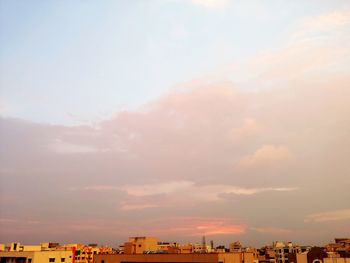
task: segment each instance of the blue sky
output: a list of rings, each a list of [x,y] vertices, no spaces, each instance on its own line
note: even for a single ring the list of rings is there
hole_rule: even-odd
[[[302,18],[329,12],[346,4],[335,1],[267,1],[221,1],[216,2],[178,0],[110,1],[11,1],[1,0],[1,107],[2,115],[40,122],[64,124],[77,124],[102,118],[121,110],[130,110],[137,109],[148,101],[165,94],[181,83],[201,78],[220,68],[255,56],[264,51],[277,49],[287,42],[289,34]],[[225,76],[234,80],[235,76]]]

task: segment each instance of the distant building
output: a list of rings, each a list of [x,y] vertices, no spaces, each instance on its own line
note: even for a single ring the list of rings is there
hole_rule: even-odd
[[[179,244],[175,242],[158,242],[157,247],[157,251],[161,253],[170,253],[170,251],[175,251],[173,250],[179,246]]]
[[[325,248],[326,252],[328,253],[329,257],[335,257],[350,258],[350,238],[335,238],[335,243],[331,243],[326,245]]]
[[[130,237],[128,242],[124,243],[124,254],[141,254],[148,253],[157,252],[158,248],[158,240],[154,237]]]
[[[296,263],[323,263],[323,259],[327,257],[327,253],[324,250],[324,248],[317,247],[313,247],[307,251],[290,254],[290,262],[292,263],[292,261]],[[294,260],[294,255],[296,255],[295,259]]]
[[[275,263],[275,253],[272,247],[270,246],[266,246],[257,250],[257,254],[259,263]]]
[[[72,250],[50,250],[48,251],[4,251],[0,252],[0,259],[1,263],[74,263],[72,260]]]
[[[0,253],[1,263],[65,263],[93,263],[93,256],[97,254],[103,254],[112,253],[112,248],[106,247],[88,246],[81,244],[66,244],[62,246],[58,243],[42,243],[39,245],[23,245],[17,242],[11,242],[6,247],[5,245]]]
[[[253,258],[248,255],[246,257],[241,253],[187,253],[183,254],[124,254],[100,255],[94,256],[94,263],[153,263],[225,263],[254,263]]]
[[[232,252],[241,252],[242,250],[242,246],[240,242],[238,241],[234,242],[229,244],[229,251]]]

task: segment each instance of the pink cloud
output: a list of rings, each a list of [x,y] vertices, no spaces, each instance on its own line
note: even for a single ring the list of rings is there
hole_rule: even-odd
[[[18,228],[2,226],[2,236],[10,237],[13,230],[18,237],[23,236],[31,237],[35,233],[47,233],[88,236],[90,231],[75,227],[79,219],[92,228],[97,225],[101,233],[113,238],[112,234],[135,235],[143,233],[152,234],[162,224],[158,233],[176,235],[177,231],[171,232],[169,225],[176,226],[179,233],[194,235],[195,231],[211,235],[222,233],[241,233],[246,223],[224,220],[211,225],[203,219],[197,221],[184,219],[185,215],[206,214],[208,209],[219,216],[234,217],[236,210],[231,207],[238,198],[243,204],[249,199],[250,205],[236,208],[264,221],[259,209],[267,205],[264,193],[273,192],[283,199],[292,196],[286,193],[304,187],[313,191],[301,191],[293,197],[293,201],[302,203],[303,198],[335,198],[325,190],[317,195],[314,186],[315,178],[319,178],[323,188],[338,189],[347,185],[338,182],[346,182],[350,147],[348,138],[349,122],[349,75],[338,74],[318,82],[314,79],[293,82],[296,86],[255,92],[240,90],[230,83],[207,84],[201,87],[187,87],[167,95],[147,105],[139,111],[118,113],[112,118],[98,123],[94,126],[67,127],[43,125],[3,119],[2,130],[2,174],[6,176],[2,186],[2,196],[8,196],[9,190],[16,186],[16,198],[8,202],[1,202],[6,218],[14,214],[18,217],[27,212],[46,218],[55,219],[59,214],[60,220],[54,221],[71,227],[65,232],[63,227],[50,230],[54,225],[47,220],[39,229],[23,225]],[[68,147],[70,154],[61,154],[49,147],[56,138]],[[169,213],[180,221],[174,222],[164,217]],[[84,153],[90,146],[98,151],[88,154]],[[90,223],[84,219],[87,215],[92,217]],[[140,210],[145,220],[139,220]],[[95,208],[94,212],[89,209],[92,203]],[[77,149],[71,145],[85,146]],[[48,197],[42,199],[41,191]],[[280,211],[271,211],[274,216]],[[82,207],[77,214],[76,207]],[[234,168],[232,163],[241,165]],[[295,208],[296,215],[301,210]],[[106,221],[98,221],[102,216]],[[300,223],[305,216],[301,214]],[[18,184],[19,179],[25,183]],[[161,220],[155,223],[154,218]]]
[[[233,128],[229,133],[228,135],[230,139],[234,142],[240,142],[244,140],[248,140],[255,136],[256,136],[263,131],[263,127],[259,124],[258,124],[256,120],[251,118],[247,118],[245,119],[244,119],[241,126]]]
[[[226,218],[212,218],[190,217],[177,217],[173,218],[167,218],[154,221],[154,222],[158,227],[152,231],[161,236],[165,235],[188,236],[200,236],[207,235],[205,236],[218,235],[241,235],[245,233],[246,229],[245,224],[241,223],[236,223],[234,220]]]
[[[171,181],[169,182],[157,183],[142,185],[127,185],[121,186],[103,185],[76,187],[71,187],[70,190],[77,191],[99,191],[103,192],[110,191],[121,191],[126,193],[125,197],[121,199],[119,209],[126,211],[131,210],[142,210],[150,208],[173,207],[177,207],[180,202],[183,207],[192,206],[205,202],[210,203],[221,202],[225,201],[224,195],[249,196],[273,191],[276,192],[287,192],[299,189],[295,187],[241,187],[233,185],[223,184],[198,185],[191,181]]]
[[[271,227],[250,227],[250,229],[257,232],[262,234],[277,235],[289,235],[293,233],[294,231],[290,229],[283,228]]]
[[[107,238],[111,235],[116,235],[125,237],[139,235],[144,235],[162,237],[166,236],[181,237],[192,237],[205,235],[209,236],[213,235],[217,236],[222,235],[241,235],[245,233],[246,229],[246,225],[242,223],[238,223],[231,219],[227,218],[212,218],[190,217],[168,217],[156,219],[147,219],[139,218],[135,221],[131,222],[127,220],[95,220],[89,219],[79,220],[61,221],[59,224],[57,220],[26,221],[28,220],[1,219],[0,222],[3,228],[1,233],[6,234],[13,233],[17,236],[19,234],[34,234],[40,230],[44,232],[47,239],[52,235],[61,236],[66,236],[70,234],[74,235],[76,242],[78,237],[86,233],[96,234],[104,236]]]
[[[304,221],[307,223],[311,222],[315,222],[317,223],[321,222],[338,221],[349,221],[350,223],[350,209],[339,209],[341,210],[336,210],[318,213],[316,213],[308,215],[307,216]]]
[[[267,167],[275,165],[278,165],[285,162],[290,159],[291,159],[292,155],[288,148],[286,146],[264,145],[262,147],[258,149],[251,155],[246,156],[240,159],[239,164],[240,166],[245,167]]]

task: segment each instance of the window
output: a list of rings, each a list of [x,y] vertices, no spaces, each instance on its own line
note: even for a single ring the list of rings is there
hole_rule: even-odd
[[[28,263],[31,263],[32,262],[32,258],[28,258]]]
[[[55,262],[55,258],[49,258],[49,262]]]
[[[61,262],[65,262],[65,258],[61,258]]]
[[[101,260],[101,263],[104,263],[104,260]]]

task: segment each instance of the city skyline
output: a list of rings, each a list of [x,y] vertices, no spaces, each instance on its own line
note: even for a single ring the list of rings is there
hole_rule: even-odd
[[[0,242],[38,243],[43,241],[117,243],[131,236],[157,236],[163,240],[200,241],[203,236],[223,244],[236,240],[257,247],[275,240],[293,241],[299,244],[321,245],[350,233],[350,47],[350,3],[346,1],[307,1],[279,2],[207,0],[91,1],[4,1],[0,2],[0,86]]]

